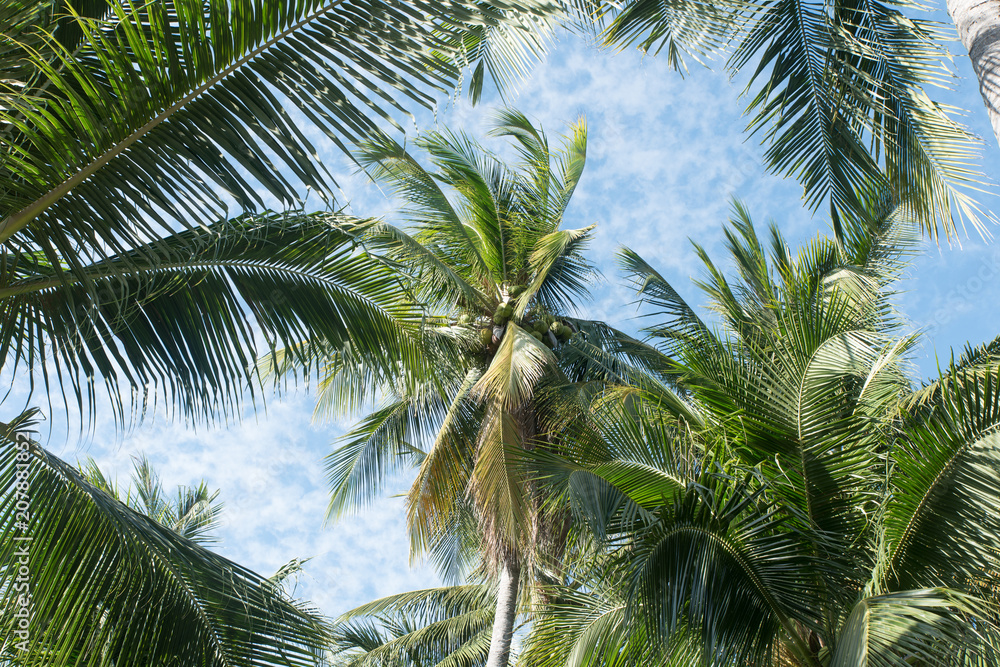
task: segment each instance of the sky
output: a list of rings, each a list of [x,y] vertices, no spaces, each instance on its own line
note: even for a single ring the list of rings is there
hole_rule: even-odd
[[[624,244],[640,252],[692,303],[702,303],[691,278],[700,277],[700,264],[690,244],[693,238],[723,265],[722,232],[734,196],[745,202],[760,230],[772,218],[793,244],[829,231],[828,220],[803,208],[798,184],[768,174],[762,165],[763,148],[745,135],[739,86],[721,73],[696,66],[683,78],[668,68],[666,60],[625,52],[600,51],[579,38],[561,34],[550,53],[509,102],[542,126],[552,140],[564,132],[567,124],[585,117],[589,132],[587,167],[563,223],[567,228],[598,224],[588,255],[604,275],[582,313],[630,329],[637,328],[636,309],[614,265],[615,251]],[[333,443],[354,421],[312,422],[312,397],[304,390],[266,400],[257,412],[248,412],[241,422],[218,428],[196,427],[158,417],[122,436],[111,421],[99,417],[88,436],[64,429],[65,415],[51,414],[47,448],[70,462],[92,456],[109,476],[126,483],[135,456],[143,452],[156,467],[168,489],[204,479],[211,489],[220,489],[225,507],[217,552],[267,576],[292,558],[310,558],[295,591],[331,617],[380,596],[439,584],[430,567],[409,561],[401,497],[410,480],[404,475],[390,483],[390,493],[366,511],[328,526],[323,523],[329,495],[321,463]],[[956,246],[924,244],[901,287],[898,303],[912,330],[926,333],[914,357],[914,377],[934,375],[938,357],[946,361],[951,348],[990,340],[1000,333],[1000,245],[987,243],[973,232]],[[310,136],[341,185],[344,203],[358,216],[391,215],[397,205],[355,172],[326,138],[313,131]],[[938,98],[972,111],[964,120],[985,141],[983,174],[994,179],[1000,174],[1000,156],[966,58],[956,58],[957,90]],[[460,99],[414,119],[419,131],[446,126],[482,138],[497,104],[496,96],[475,107]],[[985,207],[997,209],[996,201],[983,199]],[[495,141],[483,142],[502,151]]]

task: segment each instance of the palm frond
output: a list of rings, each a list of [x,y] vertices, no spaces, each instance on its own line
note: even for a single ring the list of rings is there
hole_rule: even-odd
[[[804,574],[815,570],[816,564],[792,533],[777,527],[785,521],[776,511],[761,503],[762,491],[751,491],[748,478],[738,482],[709,473],[660,509],[657,522],[638,534],[638,539],[619,554],[627,560],[630,607],[648,627],[651,634],[665,639],[688,626],[697,634],[704,655],[718,662],[766,664],[775,653],[780,639],[789,638],[798,655],[804,656],[809,652],[789,618],[814,628],[820,622],[815,594]]]
[[[332,197],[330,177],[315,158],[315,150],[283,106],[290,101],[340,148],[376,129],[376,120],[394,125],[410,104],[432,107],[436,94],[448,93],[459,77],[466,36],[506,21],[546,23],[546,8],[540,5],[407,3],[378,0],[339,0],[291,5],[270,12],[263,4],[198,3],[186,0],[186,4],[140,5],[108,2],[107,20],[76,19],[83,39],[72,51],[52,37],[43,38],[45,50],[23,48],[37,74],[32,89],[3,110],[0,122],[14,126],[15,132],[3,140],[3,181],[9,184],[3,201],[1,238],[21,249],[44,248],[71,264],[70,247],[119,253],[176,225],[223,217],[224,201],[217,192],[220,188],[246,209],[262,205],[258,187],[290,207],[300,200],[279,166],[322,196]]]
[[[232,412],[257,382],[254,360],[262,352],[252,329],[259,326],[267,348],[287,347],[303,369],[314,363],[296,344],[311,338],[335,349],[351,346],[378,368],[392,368],[406,351],[408,335],[418,331],[423,315],[399,295],[397,277],[355,250],[354,238],[339,225],[343,218],[334,214],[288,215],[253,215],[186,230],[74,269],[52,264],[41,254],[0,253],[4,274],[0,294],[2,312],[0,353],[12,371],[38,368],[47,389],[59,380],[66,403],[72,394],[79,409],[93,409],[99,380],[103,379],[119,420],[125,420],[128,411],[145,409],[147,386],[164,393],[179,414],[208,418]],[[134,406],[124,404],[122,384],[137,391]]]
[[[333,651],[338,664],[353,667],[375,666],[386,667],[420,664],[451,665],[458,667],[472,667],[483,663],[489,646],[489,633],[493,617],[493,592],[490,586],[482,584],[467,585],[415,591],[394,595],[363,605],[343,614],[333,626]]]
[[[727,0],[721,3],[712,3],[690,0],[663,2],[656,0],[634,0],[619,6],[607,2],[600,18],[605,21],[610,17],[610,23],[603,33],[604,42],[622,47],[637,44],[642,51],[659,55],[665,48],[668,64],[674,69],[684,72],[687,68],[685,56],[699,62],[722,48],[745,19],[747,4],[739,0]]]
[[[993,217],[977,205],[971,193],[984,183],[975,163],[979,141],[953,119],[954,109],[933,101],[925,90],[948,85],[946,30],[939,24],[915,16],[921,7],[911,2],[884,3],[873,0],[826,4],[795,0],[735,2],[719,6],[698,2],[664,3],[651,0],[631,0],[621,6],[604,38],[615,45],[638,44],[647,51],[667,47],[670,64],[679,68],[683,51],[718,53],[732,48],[726,68],[734,75],[749,72],[746,90],[749,133],[760,133],[767,148],[765,158],[771,172],[796,178],[803,186],[808,207],[829,206],[837,236],[842,239],[871,224],[869,199],[889,195],[932,239],[942,232],[949,238],[969,222],[982,234],[988,234],[984,224]]]
[[[557,360],[551,351],[515,323],[507,323],[506,331],[488,368],[473,388],[472,394],[482,399],[488,398],[496,401],[507,410],[517,409],[531,399],[536,385],[545,374],[555,369]]]
[[[840,635],[830,662],[830,667],[904,667],[915,664],[984,667],[997,661],[1000,648],[1000,635],[995,623],[988,618],[995,612],[992,606],[958,591],[939,588],[903,591],[864,599],[856,605]]]
[[[11,608],[12,598],[25,590],[17,580],[28,581],[33,610],[26,633],[26,651],[18,653],[18,665],[52,665],[156,664],[176,661],[192,665],[310,666],[328,638],[325,626],[316,614],[293,602],[262,577],[199,546],[140,514],[88,483],[77,470],[5,425],[0,457],[0,476],[5,486],[0,503],[1,549],[5,564],[0,571],[3,609]]]
[[[904,421],[901,437],[893,454],[892,492],[885,505],[885,531],[888,565],[884,573],[884,582],[903,588],[942,586],[970,589],[996,586],[1000,566],[996,546],[1000,537],[1000,522],[996,521],[994,509],[1000,501],[1000,435],[996,432],[1000,419],[1000,373],[979,374],[956,371],[942,387],[940,397],[931,410],[924,409]]]

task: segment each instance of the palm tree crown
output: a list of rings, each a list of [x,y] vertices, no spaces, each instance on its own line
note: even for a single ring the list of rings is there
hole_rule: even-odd
[[[621,256],[641,297],[663,321],[647,329],[662,354],[649,362],[701,419],[697,422],[663,402],[611,396],[595,409],[600,437],[579,443],[573,463],[550,464],[547,476],[554,489],[573,497],[574,505],[608,549],[599,551],[540,617],[527,655],[540,664],[626,664],[636,660],[664,660],[667,664],[926,665],[995,665],[1000,639],[994,595],[998,574],[995,547],[1000,527],[993,509],[1000,500],[1000,450],[996,449],[1000,372],[995,342],[960,359],[940,379],[914,391],[906,372],[906,357],[915,337],[899,335],[903,322],[892,307],[892,285],[901,272],[912,231],[894,210],[875,211],[880,226],[841,245],[821,238],[794,255],[775,228],[763,243],[743,208],[737,207],[737,218],[726,234],[739,279],[729,280],[699,247],[708,277],[699,283],[724,324],[712,330],[662,277],[631,250]],[[581,475],[601,483],[580,485]]]

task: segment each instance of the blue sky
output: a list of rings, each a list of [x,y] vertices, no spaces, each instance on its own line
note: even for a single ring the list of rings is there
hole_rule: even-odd
[[[586,170],[563,225],[569,228],[598,224],[590,255],[604,275],[584,313],[629,328],[637,326],[629,293],[622,286],[612,258],[619,245],[630,245],[661,270],[692,303],[702,303],[690,279],[699,275],[699,264],[687,239],[695,239],[722,263],[721,234],[733,196],[744,201],[761,229],[772,217],[793,244],[828,230],[827,218],[802,209],[799,185],[767,174],[762,165],[763,148],[744,135],[738,84],[696,65],[684,79],[667,68],[665,59],[595,50],[582,40],[564,35],[510,103],[541,124],[553,139],[581,115],[587,119],[590,140]],[[168,488],[205,479],[211,488],[219,488],[226,507],[219,552],[265,575],[294,557],[311,557],[297,591],[331,616],[379,596],[438,583],[431,569],[421,565],[410,566],[400,497],[386,497],[363,514],[323,527],[327,492],[321,460],[351,421],[311,423],[312,399],[305,390],[280,398],[269,398],[265,408],[224,429],[193,428],[159,417],[122,438],[109,420],[99,419],[86,442],[59,434],[60,415],[54,415],[50,449],[69,461],[92,455],[105,471],[125,482],[133,456],[143,451],[160,471]],[[913,330],[926,330],[925,343],[914,356],[914,376],[934,374],[935,353],[946,359],[950,347],[989,340],[1000,333],[1000,247],[972,236],[962,239],[962,248],[926,244],[910,269],[898,301]],[[396,205],[354,172],[328,140],[314,132],[310,135],[341,185],[344,199],[356,215],[389,215]],[[962,77],[955,92],[938,98],[972,111],[965,122],[986,139],[984,171],[990,178],[1000,174],[1000,157],[965,57],[955,63]],[[419,130],[433,129],[436,123],[482,137],[496,101],[473,108],[462,100],[416,118]],[[405,475],[392,485],[395,494],[407,488]],[[995,200],[984,199],[986,208],[997,208]]]

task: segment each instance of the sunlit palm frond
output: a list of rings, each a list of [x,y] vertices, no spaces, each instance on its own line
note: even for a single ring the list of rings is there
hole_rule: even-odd
[[[465,501],[471,477],[476,444],[480,436],[486,410],[481,403],[472,399],[473,388],[481,378],[481,371],[474,369],[466,374],[458,391],[452,400],[430,446],[421,462],[415,479],[408,494],[407,513],[412,552],[416,555],[440,547],[445,534],[455,526],[455,522],[462,519],[468,508]]]
[[[605,3],[600,18],[609,23],[603,34],[605,42],[621,47],[636,44],[644,51],[658,55],[666,48],[666,57],[671,68],[683,71],[687,69],[685,57],[699,62],[719,51],[744,22],[748,4],[739,0],[729,0],[719,3],[696,0],[683,0],[679,2],[662,2],[658,0],[633,0],[623,4]]]
[[[17,128],[4,142],[3,181],[9,184],[3,203],[0,238],[65,254],[71,246],[102,252],[90,239],[99,237],[108,252],[119,252],[176,225],[223,217],[224,203],[218,188],[250,208],[261,205],[260,187],[286,205],[295,205],[300,198],[278,166],[308,187],[330,198],[332,181],[315,157],[315,149],[286,109],[284,101],[292,101],[318,129],[342,147],[376,128],[376,118],[392,124],[412,104],[432,107],[436,94],[448,93],[458,78],[466,35],[506,20],[543,22],[550,7],[475,3],[443,6],[433,2],[401,3],[378,0],[337,1],[290,5],[271,12],[258,4],[133,5],[108,2],[107,21],[77,20],[83,39],[73,51],[50,36],[42,53],[24,49],[37,73],[31,91],[3,110],[2,121]]]
[[[517,313],[523,313],[531,299],[554,312],[564,312],[587,294],[596,274],[592,265],[583,258],[581,251],[589,241],[595,225],[576,230],[557,230],[538,239],[528,259],[528,273],[533,279],[519,299]]]

